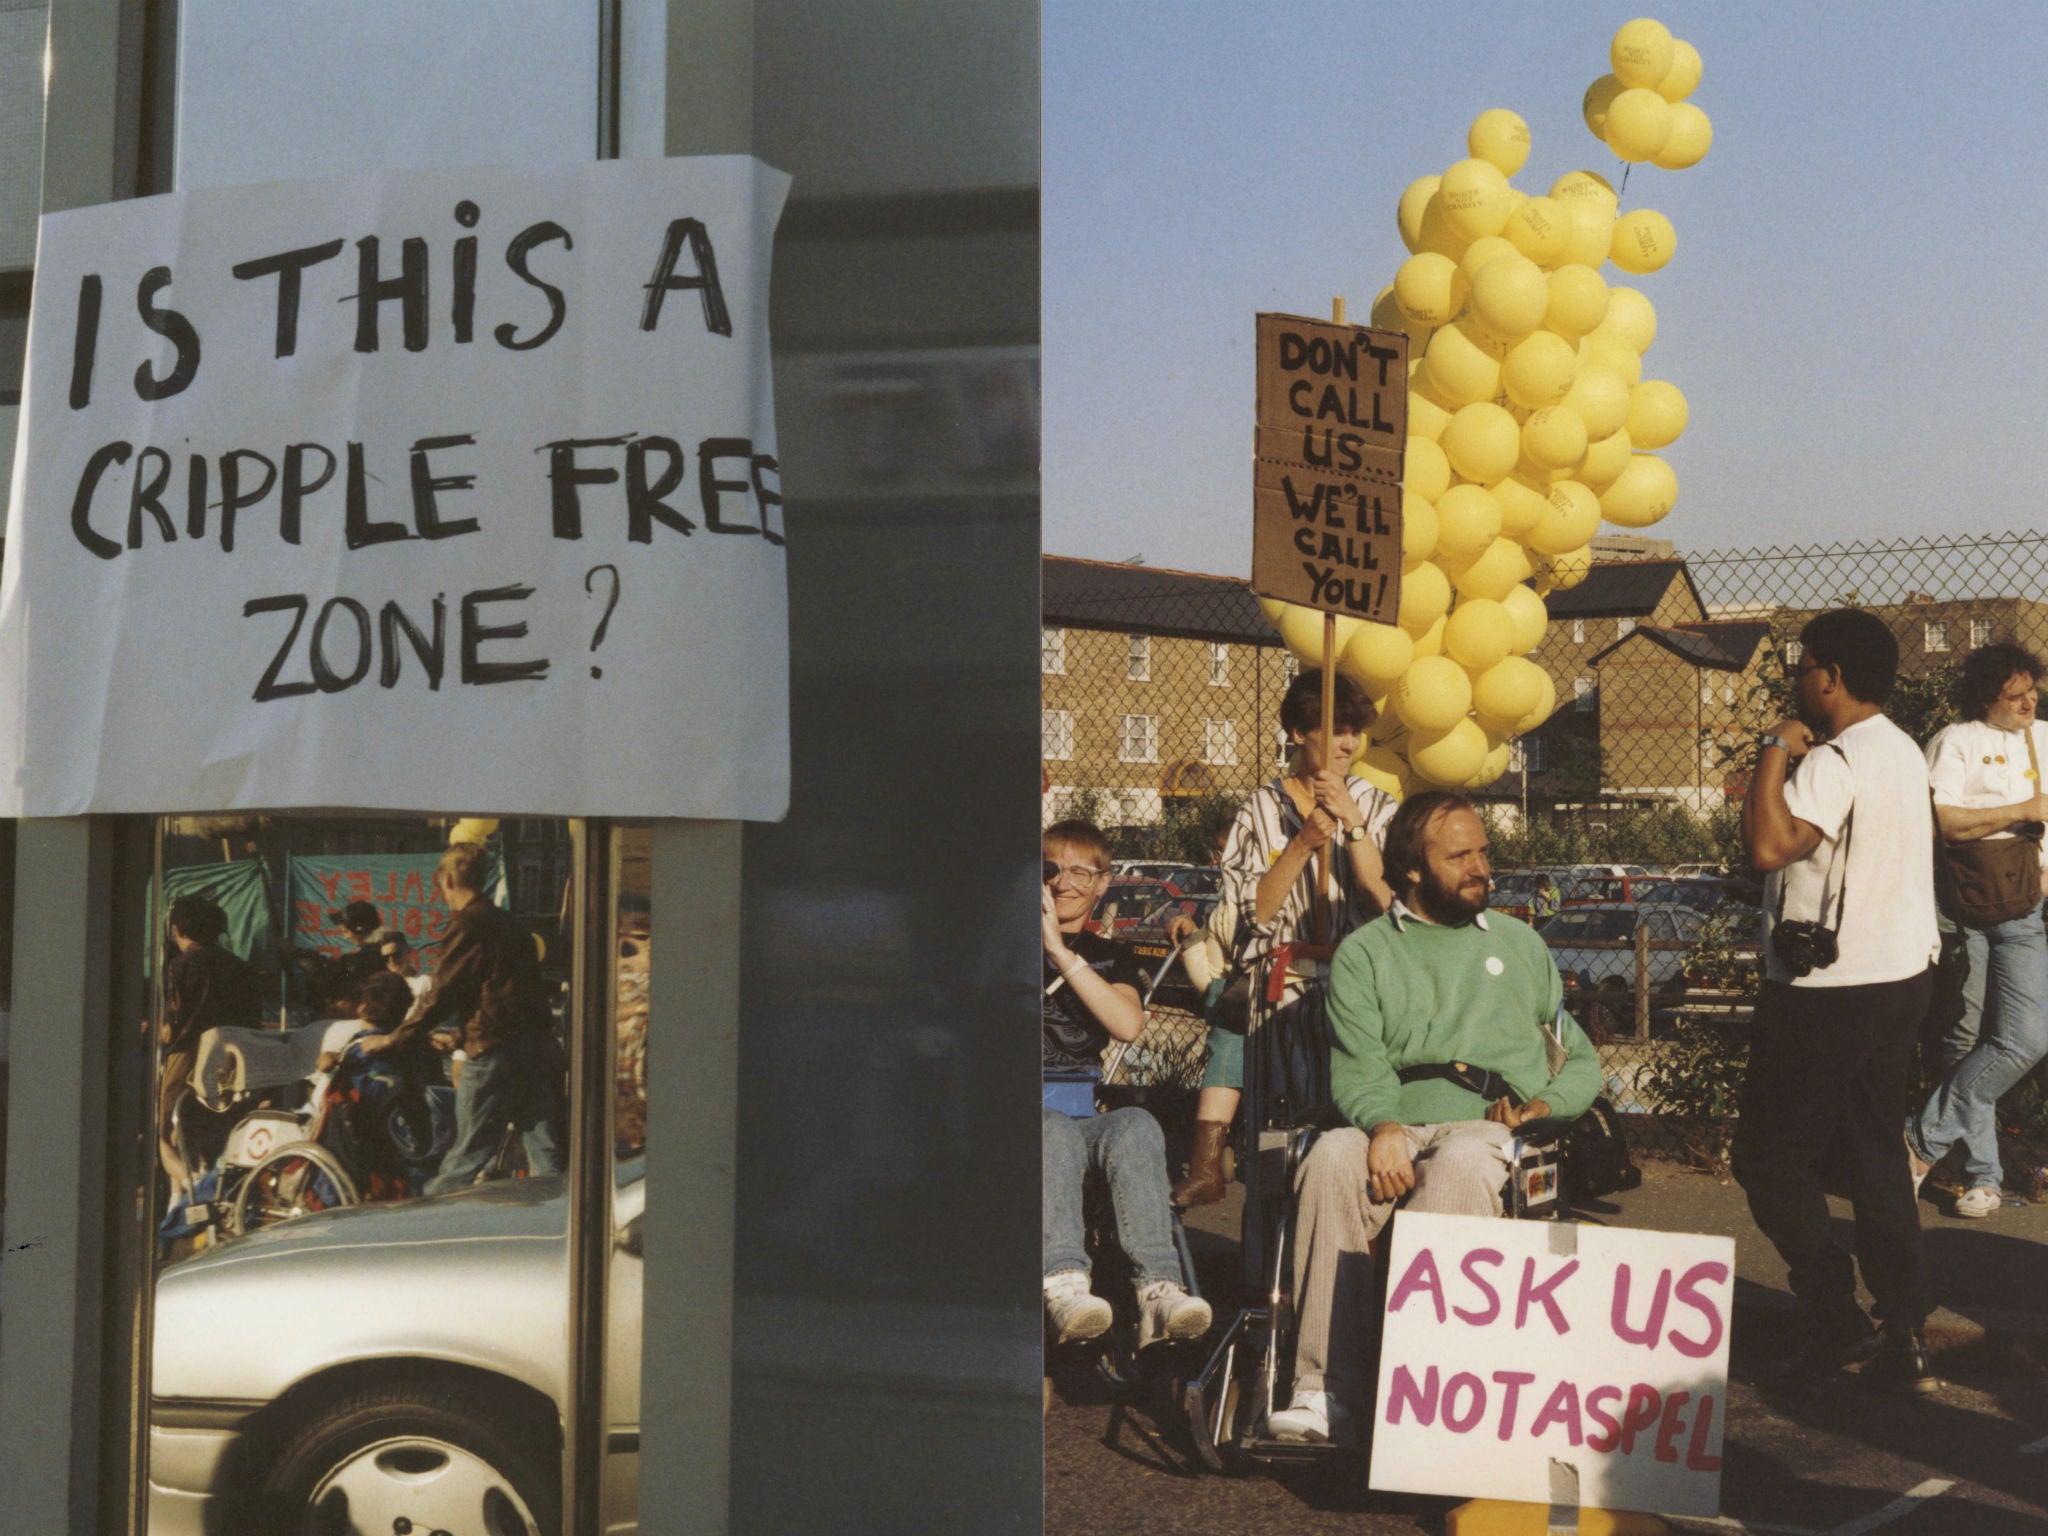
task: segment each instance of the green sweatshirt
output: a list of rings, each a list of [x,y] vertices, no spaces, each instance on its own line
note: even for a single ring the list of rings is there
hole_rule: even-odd
[[[1569,1060],[1555,1080],[1550,1077],[1541,1025],[1557,1017],[1563,985],[1546,945],[1527,924],[1500,913],[1486,913],[1482,921],[1451,927],[1434,925],[1405,912],[1378,918],[1344,938],[1334,957],[1328,991],[1328,1012],[1333,1033],[1332,1090],[1335,1104],[1350,1123],[1368,1132],[1379,1123],[1423,1124],[1485,1118],[1486,1100],[1446,1079],[1428,1079],[1402,1084],[1395,1073],[1406,1066],[1459,1061],[1499,1073],[1526,1100],[1541,1097],[1558,1118],[1575,1118],[1589,1108],[1601,1088],[1601,1072],[1594,1046],[1567,1014],[1561,1029]]]

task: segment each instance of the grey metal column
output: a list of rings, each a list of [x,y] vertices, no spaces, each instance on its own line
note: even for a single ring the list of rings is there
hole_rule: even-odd
[[[605,1375],[610,1260],[613,1244],[613,1105],[615,1089],[615,1027],[613,830],[609,820],[591,819],[571,824],[576,838],[575,917],[570,1018],[569,1258],[569,1392],[564,1407],[563,1489],[564,1532],[600,1531],[608,1414]]]
[[[8,1529],[90,1533],[98,1527],[100,1498],[99,1399],[108,1196],[105,1139],[108,1122],[112,831],[105,818],[20,822],[17,862],[35,896],[16,904],[3,1309],[0,1318],[0,1498]],[[112,1475],[110,1492],[117,1498],[122,1479]],[[107,1469],[121,1465],[117,1447]]]

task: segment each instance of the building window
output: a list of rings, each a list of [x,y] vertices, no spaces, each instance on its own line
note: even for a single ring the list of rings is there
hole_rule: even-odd
[[[1146,635],[1129,635],[1127,642],[1127,679],[1135,681],[1149,680],[1150,664],[1150,637]]]
[[[1700,684],[1700,703],[1703,707],[1713,704],[1713,684],[1711,678],[1703,675]]]
[[[1784,665],[1788,671],[1798,666],[1803,656],[1803,643],[1797,640],[1793,640],[1785,643],[1783,647],[1783,657]]]
[[[1274,761],[1276,771],[1284,772],[1288,767],[1291,754],[1291,745],[1284,729],[1276,727],[1274,737]]]
[[[1064,674],[1066,670],[1066,630],[1062,627],[1047,626],[1042,628],[1042,643],[1041,648],[1042,674]]]
[[[1573,619],[1572,630],[1572,638],[1575,643],[1584,643],[1586,637],[1585,632],[1585,621],[1581,618]]]
[[[1211,686],[1221,687],[1229,685],[1229,645],[1222,642],[1208,642],[1208,681]]]
[[[1993,637],[1993,625],[1989,619],[1970,619],[1969,624],[1969,645],[1973,650],[1991,644]]]
[[[1208,718],[1203,721],[1203,760],[1211,765],[1234,766],[1237,760],[1237,724],[1236,720]]]
[[[1292,683],[1299,674],[1299,662],[1295,655],[1290,651],[1283,654],[1282,661],[1283,680],[1288,683]]]
[[[1948,624],[1944,621],[1927,621],[1923,628],[1923,648],[1928,653],[1946,652],[1950,649]]]
[[[1521,751],[1523,768],[1530,774],[1540,774],[1547,771],[1547,742],[1541,737],[1519,738],[1514,746]]]
[[[1574,680],[1574,709],[1579,712],[1591,712],[1595,707],[1595,684],[1593,678],[1581,676]]]
[[[1051,760],[1068,760],[1073,756],[1073,718],[1071,710],[1042,710],[1042,756]]]
[[[1152,762],[1157,760],[1157,717],[1149,714],[1126,714],[1121,717],[1119,756],[1121,761]]]
[[[1722,704],[1732,707],[1735,701],[1735,686],[1733,680],[1725,681],[1722,686]]]
[[[1616,639],[1625,638],[1634,631],[1637,625],[1637,620],[1629,617],[1623,617],[1616,620]]]

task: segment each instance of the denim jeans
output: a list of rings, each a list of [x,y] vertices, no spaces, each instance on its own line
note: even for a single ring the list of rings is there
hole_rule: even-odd
[[[464,1063],[455,1098],[455,1136],[436,1173],[424,1188],[429,1196],[469,1186],[490,1162],[507,1125],[515,1126],[523,1141],[529,1173],[537,1177],[563,1172],[558,1116],[563,1086],[558,1079],[558,1054],[546,1039],[504,1041]]]
[[[1970,931],[1967,936],[1972,973],[1985,977],[1981,1022],[1975,1047],[1952,1066],[1908,1129],[1919,1154],[1928,1161],[1938,1161],[1957,1141],[1966,1148],[1965,1188],[2002,1186],[1995,1118],[1997,1101],[2048,1052],[2048,937],[2038,905],[2031,913],[1989,929]]]
[[[1984,931],[1957,925],[1944,915],[1939,915],[1938,926],[1944,936],[1959,933],[1964,937],[1968,966],[1962,989],[1962,1008],[1958,1019],[1943,1035],[1940,1042],[1942,1072],[1946,1074],[1975,1048],[1979,1040],[1986,998],[1986,972],[1988,945]]]
[[[1171,1228],[1171,1200],[1165,1160],[1164,1136],[1156,1120],[1142,1108],[1127,1107],[1082,1120],[1042,1110],[1043,1250],[1045,1276],[1072,1271],[1088,1272],[1083,1209],[1084,1189],[1089,1173],[1098,1171],[1105,1179],[1115,1221],[1118,1244],[1131,1263],[1135,1283],[1140,1287],[1154,1280],[1181,1280],[1180,1264]]]

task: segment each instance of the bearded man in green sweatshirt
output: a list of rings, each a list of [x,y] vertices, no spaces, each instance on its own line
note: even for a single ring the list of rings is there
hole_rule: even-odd
[[[1415,1211],[1499,1216],[1513,1130],[1526,1120],[1577,1117],[1592,1105],[1602,1078],[1593,1044],[1561,1009],[1562,983],[1547,947],[1526,923],[1486,909],[1492,880],[1484,824],[1465,797],[1442,791],[1409,796],[1388,825],[1382,860],[1398,898],[1389,912],[1345,938],[1331,964],[1327,1010],[1332,1032],[1332,1098],[1347,1124],[1320,1137],[1298,1175],[1294,1281],[1300,1317],[1292,1403],[1269,1419],[1269,1433],[1287,1442],[1348,1444],[1373,1395],[1366,1364],[1374,1328],[1370,1245],[1404,1196]],[[1553,1076],[1545,1033],[1554,1024],[1567,1056]]]

